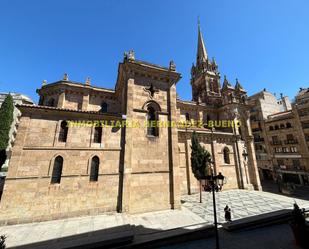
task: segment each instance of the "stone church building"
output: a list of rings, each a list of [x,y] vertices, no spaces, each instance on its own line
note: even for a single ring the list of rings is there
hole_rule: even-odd
[[[224,189],[249,188],[260,189],[260,184],[255,157],[253,139],[250,126],[246,92],[238,81],[233,87],[225,77],[221,88],[218,66],[214,60],[208,57],[201,32],[199,27],[196,64],[192,66],[191,75],[192,101],[181,100],[177,97],[176,86],[181,76],[176,70],[175,65],[171,60],[169,67],[164,67],[135,59],[133,50],[125,54],[123,62],[119,63],[117,81],[114,89],[108,89],[91,85],[90,78],[84,83],[72,82],[66,74],[62,80],[49,84],[44,83],[37,91],[40,97],[38,105],[19,104],[18,107],[22,114],[19,121],[16,139],[13,148],[0,207],[0,223],[8,224],[55,219],[108,212],[121,212],[136,213],[180,208],[180,199],[182,194],[190,194],[198,191],[199,186],[191,171],[190,158],[191,150],[190,145],[193,129],[197,132],[200,142],[213,155],[214,169],[216,173],[221,172],[227,179]],[[116,121],[137,121],[141,124],[148,120],[165,122],[197,120],[204,122],[205,126],[179,127],[172,126],[152,127],[131,127],[91,126],[87,127],[69,126],[67,121],[85,121],[103,120],[107,122]],[[241,127],[225,127],[223,120],[240,120]],[[206,126],[210,121],[216,121],[217,126],[213,128]]]

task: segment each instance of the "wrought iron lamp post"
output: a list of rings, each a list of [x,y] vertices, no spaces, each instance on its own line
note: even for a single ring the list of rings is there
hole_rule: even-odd
[[[215,229],[216,241],[216,249],[220,249],[219,242],[218,226],[217,219],[216,205],[215,192],[221,191],[223,186],[225,177],[221,174],[221,172],[220,171],[218,175],[214,175],[213,169],[214,168],[210,167],[210,174],[206,175],[206,180],[205,191],[212,192],[213,200],[214,220]]]

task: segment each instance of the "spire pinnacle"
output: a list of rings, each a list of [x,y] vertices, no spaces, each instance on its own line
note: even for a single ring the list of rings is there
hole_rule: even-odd
[[[240,83],[237,77],[236,80],[235,89],[241,91],[245,91],[241,84]]]
[[[204,42],[203,37],[200,26],[200,21],[198,16],[198,39],[197,56],[197,64],[201,63],[202,62],[207,62],[205,61],[209,58],[208,57]]]

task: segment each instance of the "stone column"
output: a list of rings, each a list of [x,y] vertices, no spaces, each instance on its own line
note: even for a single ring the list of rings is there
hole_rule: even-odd
[[[203,115],[203,111],[202,110],[198,110],[198,120],[196,121],[203,121],[201,122],[205,121],[202,119],[204,119]]]
[[[63,90],[60,94],[58,100],[57,108],[58,107],[59,108],[63,108],[65,104],[65,91]]]
[[[211,137],[211,147],[212,159],[214,163],[214,173],[216,176],[219,172],[219,167],[217,161],[219,160],[216,160],[216,156],[218,156],[217,149],[216,151],[217,145],[216,145],[217,143],[216,138],[212,132]]]
[[[83,95],[82,104],[82,109],[83,111],[87,111],[89,102],[89,93],[87,93]]]
[[[190,146],[190,141],[188,137],[187,138],[187,133],[186,131],[185,138],[185,149],[186,165],[186,175],[187,189],[189,196],[191,193],[191,180],[190,176],[191,166],[189,150]]]
[[[132,169],[132,149],[133,145],[132,143],[134,138],[133,135],[133,130],[129,128],[124,130],[124,141],[122,150],[124,150],[123,173],[123,178],[122,201],[122,212],[130,212],[130,180]],[[125,87],[124,92],[125,90],[123,102],[126,103],[125,112],[126,118],[128,122],[132,121],[133,115],[133,106],[134,84],[134,78],[129,77],[125,83]]]
[[[248,170],[250,182],[251,182],[256,190],[262,190],[260,180],[257,164],[256,159],[254,144],[253,140],[253,136],[248,136],[246,139],[246,144],[248,156]]]
[[[178,131],[177,127],[169,127],[168,129],[169,143],[168,141],[169,151],[169,159],[170,181],[170,203],[172,209],[180,209],[181,205],[180,200],[181,195],[180,184],[180,170],[179,166],[178,147]],[[177,100],[176,91],[176,86],[174,82],[167,91],[167,100],[169,116],[168,117],[169,121],[177,121],[177,113],[176,98]]]

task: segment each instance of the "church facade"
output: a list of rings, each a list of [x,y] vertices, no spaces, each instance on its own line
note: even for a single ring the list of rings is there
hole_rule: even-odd
[[[246,92],[238,81],[233,87],[225,77],[221,88],[218,66],[215,61],[209,59],[200,29],[199,28],[197,59],[191,70],[192,101],[181,100],[177,97],[176,86],[181,76],[176,70],[175,64],[171,61],[168,68],[135,59],[133,50],[125,54],[123,62],[119,63],[117,81],[114,89],[108,89],[92,86],[89,78],[85,83],[72,82],[66,74],[62,80],[49,84],[44,83],[37,91],[40,97],[38,106],[22,104],[18,106],[22,114],[19,121],[16,139],[13,148],[0,207],[0,221],[5,224],[9,224],[56,219],[91,214],[110,212],[121,212],[136,213],[180,208],[181,195],[198,192],[199,184],[192,174],[190,159],[191,150],[190,145],[192,133],[195,130],[202,145],[212,154],[215,173],[221,172],[227,179],[224,189],[240,188],[244,189],[249,188],[260,189],[260,182],[255,157],[253,138],[251,132]],[[137,123],[141,124],[158,121],[169,124],[181,121],[198,121],[205,125],[184,127],[168,125],[149,127],[141,125],[135,127],[125,126],[117,127],[110,125],[72,125],[85,122],[93,124],[101,121],[107,124],[118,122]],[[227,121],[240,121],[240,127],[224,125]],[[218,125],[210,128],[209,123]]]

